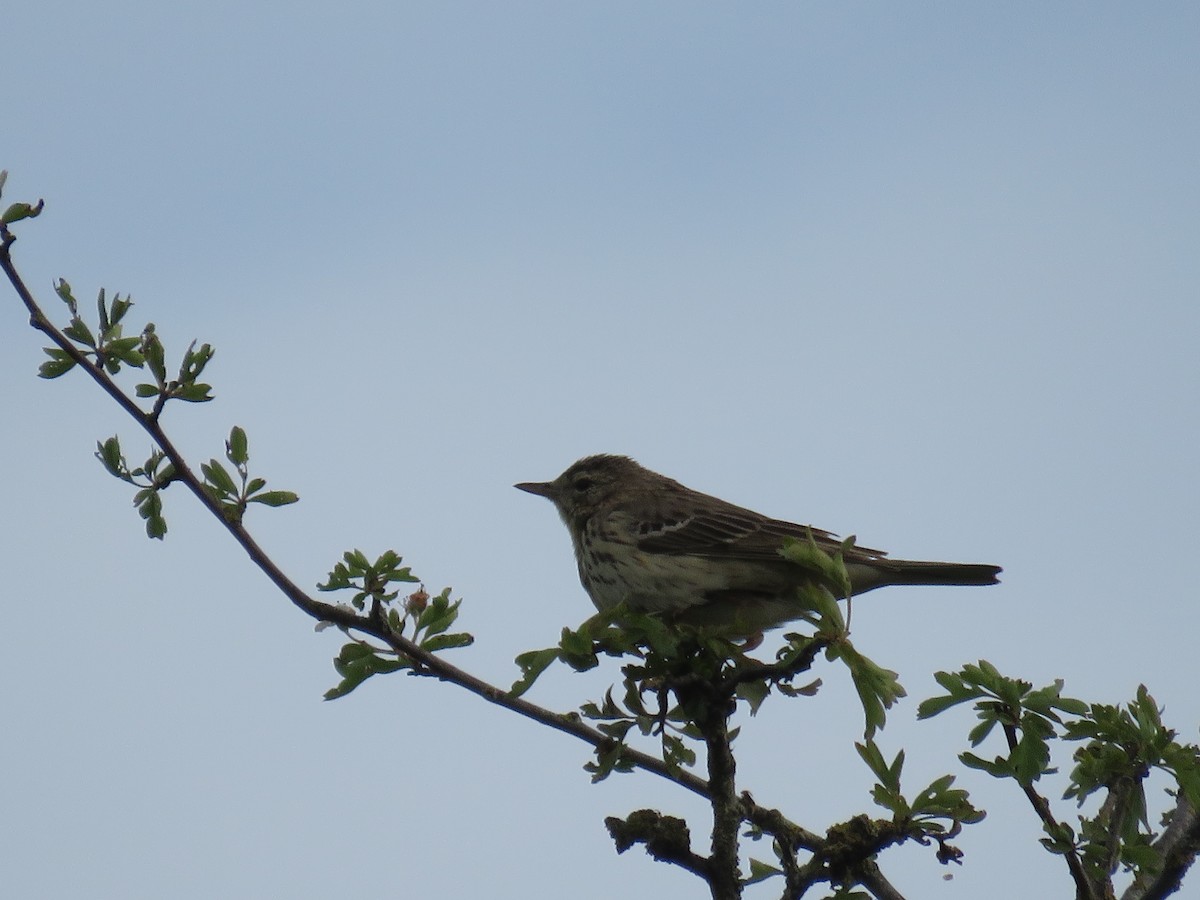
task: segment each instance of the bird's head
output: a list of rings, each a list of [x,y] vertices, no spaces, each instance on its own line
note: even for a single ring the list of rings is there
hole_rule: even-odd
[[[584,522],[600,508],[622,492],[646,470],[633,460],[624,456],[602,454],[586,457],[573,464],[553,481],[514,484],[518,489],[551,499],[564,521],[569,524]]]

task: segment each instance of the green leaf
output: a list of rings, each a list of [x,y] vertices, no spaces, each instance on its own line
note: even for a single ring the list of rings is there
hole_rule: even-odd
[[[146,531],[149,538],[162,540],[167,531],[167,524],[165,519],[160,515],[151,515],[146,518]]]
[[[163,346],[154,329],[154,324],[150,323],[145,328],[141,337],[141,352],[149,369],[160,387],[165,386],[166,382],[166,372]]]
[[[783,874],[782,869],[754,858],[750,858],[749,862],[750,870],[750,876],[742,881],[743,885],[749,885],[761,882],[773,877],[778,876]]]
[[[624,741],[629,731],[637,723],[632,719],[622,719],[615,721],[605,721],[601,722],[597,725],[597,729],[614,740],[619,741]]]
[[[1051,853],[1061,855],[1072,852],[1075,848],[1075,834],[1072,828],[1064,823],[1056,823],[1052,825],[1043,824],[1043,831],[1047,833],[1048,837],[1039,840]]]
[[[56,293],[66,304],[73,315],[77,314],[78,305],[76,300],[73,295],[72,289],[69,283],[64,279],[58,279],[54,284],[54,288]]]
[[[150,486],[136,492],[134,496],[134,502],[138,509],[139,513],[143,518],[148,519],[161,513],[162,507],[161,497],[158,491]]]
[[[76,365],[76,361],[62,351],[55,348],[45,348],[45,351],[53,357],[39,366],[38,376],[45,379],[51,379],[59,377],[72,369]]]
[[[996,778],[1015,778],[1015,772],[1012,765],[1005,759],[998,757],[991,761],[982,758],[970,752],[965,752],[959,755],[960,760],[966,767],[982,770]]]
[[[289,491],[267,491],[255,495],[248,498],[248,502],[259,503],[272,507],[278,507],[298,502],[299,498],[296,493]]]
[[[235,425],[231,430],[229,438],[226,443],[226,454],[229,461],[237,466],[245,465],[248,461],[248,440],[244,429]]]
[[[978,746],[990,733],[994,728],[997,723],[997,719],[993,717],[989,716],[972,728],[968,735],[968,740],[972,746]]]
[[[584,629],[576,630],[565,628],[562,631],[559,645],[564,654],[572,656],[587,656],[593,654],[594,649],[593,638]]]
[[[901,697],[907,694],[899,683],[897,673],[883,668],[858,652],[848,640],[842,640],[828,647],[826,654],[829,659],[842,659],[848,667],[865,714],[865,737],[869,740],[885,723],[885,710],[889,708]]]
[[[104,349],[107,354],[118,358],[134,366],[140,366],[144,361],[140,353],[136,352],[141,342],[141,337],[119,337],[107,342]]]
[[[751,715],[755,715],[770,692],[770,685],[764,680],[744,681],[737,685],[736,695],[748,704]]]
[[[135,395],[141,398],[146,398],[159,395],[161,391],[157,386],[146,383],[140,383],[135,386]]]
[[[100,460],[110,474],[123,480],[129,480],[127,465],[122,455],[118,437],[114,436],[97,443],[96,458]]]
[[[330,591],[346,589],[352,586],[347,569],[342,563],[337,563],[330,572],[325,583],[317,583],[318,590],[325,591]]]
[[[927,719],[937,715],[952,707],[961,704],[970,698],[964,697],[957,697],[948,695],[925,699],[918,706],[917,719]]]
[[[965,684],[962,678],[956,673],[950,673],[943,671],[938,671],[934,673],[934,680],[952,695],[958,696],[968,693],[970,690]]]
[[[96,347],[95,337],[83,319],[78,316],[74,316],[68,325],[63,329],[63,333],[76,342],[92,348]]]
[[[522,675],[512,686],[509,691],[509,696],[518,697],[524,694],[534,683],[537,679],[560,655],[559,647],[551,647],[546,649],[525,652],[516,657],[515,662],[522,671]]]
[[[421,612],[416,625],[417,629],[425,631],[427,637],[444,632],[457,618],[461,600],[450,603],[446,591],[431,600],[426,608]]]
[[[1188,801],[1195,808],[1200,809],[1200,772],[1195,768],[1196,764],[1194,760],[1189,766],[1175,766],[1176,779],[1179,787],[1184,793]],[[1192,751],[1196,749],[1191,746]]]
[[[338,697],[344,697],[376,673],[394,668],[402,668],[404,665],[402,660],[383,660],[376,657],[376,650],[359,643],[349,643],[344,645],[334,661],[334,668],[342,678],[342,683],[325,692],[325,700],[334,700]]]
[[[804,696],[812,697],[816,695],[823,682],[819,678],[803,685],[795,686],[785,682],[778,682],[774,685],[782,694],[789,697]]]
[[[171,396],[190,403],[207,402],[213,400],[211,385],[199,383],[190,383],[181,385],[172,391]]]
[[[411,573],[410,567],[400,567],[387,572],[385,581],[389,582],[414,583],[419,583],[420,579]],[[389,566],[377,566],[377,570],[381,571],[386,570]],[[396,557],[397,563],[400,557]],[[283,493],[291,493],[289,492],[280,492]]]
[[[1143,683],[1138,687],[1135,701],[1129,705],[1140,732],[1144,739],[1152,739],[1162,731],[1162,726],[1160,709]]]
[[[948,692],[945,696],[933,697],[921,702],[918,707],[918,719],[926,719],[939,714],[954,706],[983,696],[982,692],[976,688],[967,685],[963,678],[959,674],[940,671],[934,674],[935,681]]]
[[[32,205],[22,202],[14,203],[9,206],[0,217],[0,225],[6,226],[27,218],[33,218],[39,215],[43,208],[43,204],[40,200],[37,205]]]
[[[113,474],[124,474],[126,467],[121,451],[118,437],[115,435],[98,444],[99,454],[106,465]]]
[[[1022,729],[1022,735],[1010,757],[1017,780],[1021,784],[1027,786],[1040,779],[1043,774],[1048,774],[1051,770],[1047,768],[1050,758],[1048,743],[1030,729]]]
[[[218,460],[213,459],[207,464],[200,464],[207,483],[223,496],[237,496],[237,488],[233,479],[229,473]]]
[[[597,762],[593,764],[586,764],[583,768],[591,774],[591,783],[597,783],[605,779],[613,772],[630,772],[634,770],[634,765],[628,758],[626,754],[627,747],[621,742],[613,742],[596,748],[596,754]]]
[[[695,765],[697,757],[695,752],[689,747],[677,736],[664,732],[662,737],[663,759],[670,769],[677,770],[681,767],[691,767]]]
[[[1120,857],[1123,864],[1131,869],[1152,872],[1157,872],[1161,867],[1162,862],[1159,851],[1153,847],[1145,844],[1125,844],[1121,850]]]
[[[592,628],[584,626],[574,631],[568,628],[562,630],[559,647],[559,658],[577,672],[587,671],[600,664],[592,634]]]
[[[932,811],[928,808],[938,798],[944,795],[949,787],[954,783],[955,776],[947,774],[938,778],[919,793],[913,804],[914,811],[919,813]]]
[[[438,634],[421,641],[420,647],[431,652],[437,652],[442,650],[463,647],[473,644],[475,638],[469,633],[456,633],[454,634]]]
[[[114,295],[111,307],[109,318],[112,325],[118,324],[133,305],[133,301],[127,296],[123,300],[119,295]]]
[[[898,794],[900,787],[900,779],[905,757],[904,751],[900,749],[890,766],[885,760],[875,741],[868,740],[863,743],[855,743],[855,747],[863,761],[867,764],[882,786],[890,792]]]
[[[779,553],[786,559],[810,571],[817,576],[822,586],[829,590],[835,598],[850,597],[851,587],[849,577],[844,565],[842,556],[843,550],[853,546],[853,536],[846,539],[841,550],[833,554],[826,552],[817,543],[810,529],[807,540],[798,540],[785,537]],[[828,617],[830,611],[828,608],[822,612]],[[835,617],[840,619],[841,615],[839,610]]]
[[[180,368],[179,381],[188,384],[194,382],[204,369],[215,353],[214,349],[207,343],[203,344],[199,349],[195,349],[195,341],[193,341],[186,351]]]
[[[99,289],[97,301],[99,328],[102,338],[107,338],[112,325],[109,319],[107,305],[105,301],[105,291],[103,287]]]

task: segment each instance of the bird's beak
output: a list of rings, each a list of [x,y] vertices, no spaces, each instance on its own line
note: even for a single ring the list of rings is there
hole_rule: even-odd
[[[553,482],[534,482],[532,483],[519,483],[514,485],[514,487],[523,491],[548,498],[552,498],[553,486]]]

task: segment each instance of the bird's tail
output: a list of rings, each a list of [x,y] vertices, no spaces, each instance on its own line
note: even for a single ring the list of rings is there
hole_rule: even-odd
[[[861,593],[881,586],[904,585],[916,585],[975,586],[996,584],[1002,567],[986,564],[970,564],[904,560],[873,560],[869,566],[847,565],[855,593]]]

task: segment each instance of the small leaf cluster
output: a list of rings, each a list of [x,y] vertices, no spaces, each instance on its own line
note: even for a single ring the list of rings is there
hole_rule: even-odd
[[[875,803],[892,813],[892,819],[873,819],[863,814],[830,826],[824,839],[806,845],[813,857],[798,868],[794,827],[774,814],[764,821],[759,819],[746,830],[746,837],[759,841],[770,834],[778,865],[750,857],[750,875],[741,882],[748,885],[790,873],[788,889],[784,896],[802,896],[809,885],[827,881],[835,891],[830,897],[871,897],[854,889],[862,883],[858,869],[863,861],[874,858],[884,848],[911,840],[926,845],[937,844],[936,858],[944,864],[961,862],[962,851],[948,842],[960,833],[963,826],[981,821],[986,815],[972,804],[965,790],[953,787],[954,775],[941,776],[910,800],[903,795],[900,782],[905,756],[903,750],[889,763],[873,740],[854,745],[859,754],[878,780],[871,793]]]
[[[918,714],[923,719],[965,702],[973,702],[979,722],[968,734],[971,746],[979,746],[998,725],[1005,737],[1008,752],[987,759],[968,751],[959,755],[962,763],[997,777],[1015,780],[1035,802],[1047,836],[1040,841],[1050,852],[1079,860],[1090,880],[1103,885],[1120,865],[1138,874],[1157,872],[1162,862],[1151,843],[1155,835],[1150,825],[1144,784],[1153,769],[1165,772],[1175,780],[1174,796],[1184,796],[1193,808],[1200,808],[1200,747],[1178,743],[1176,732],[1162,725],[1161,711],[1144,686],[1139,686],[1135,699],[1124,707],[1088,703],[1062,696],[1062,680],[1035,690],[1030,682],[1004,677],[992,664],[982,660],[955,673],[939,672],[934,676],[947,693],[922,702]],[[1033,791],[1036,781],[1059,770],[1051,765],[1051,740],[1086,741],[1073,755],[1075,763],[1062,798],[1076,800],[1078,806],[1100,791],[1105,797],[1095,816],[1079,815],[1079,831],[1052,815],[1048,804]]]
[[[222,514],[230,521],[241,522],[249,503],[257,503],[271,507],[278,507],[298,502],[298,495],[290,491],[277,490],[265,491],[267,481],[260,477],[250,478],[248,468],[248,440],[245,432],[240,426],[234,426],[225,444],[225,457],[234,468],[237,478],[216,458],[200,465],[206,491],[219,504]]]
[[[165,356],[165,349],[151,322],[143,331],[141,349],[146,365],[154,379],[154,383],[140,383],[135,386],[135,394],[141,398],[155,397],[155,409],[160,411],[165,401],[177,399],[187,402],[206,402],[213,399],[211,385],[197,381],[199,377],[215,353],[214,347],[206,343],[197,347],[193,340],[185,352],[176,376],[168,380]]]
[[[708,669],[715,678],[729,652],[716,645],[723,639],[700,635],[689,635],[669,646],[659,645],[643,654],[641,662],[623,665],[623,691],[619,702],[610,687],[601,702],[585,702],[580,709],[581,714],[621,746],[625,745],[627,735],[634,729],[643,736],[657,738],[662,758],[670,772],[696,765],[697,753],[687,742],[704,740],[697,724],[713,714],[709,707],[721,700],[691,681],[697,671],[678,665],[681,660],[688,659],[700,669]],[[620,752],[613,753],[611,748],[602,748],[594,761],[583,766],[594,782],[604,780],[614,769],[624,771]],[[732,729],[729,740],[736,738],[737,729]]]
[[[1030,787],[1043,776],[1058,771],[1049,765],[1051,756],[1048,741],[1055,736],[1063,721],[1059,714],[1082,715],[1088,711],[1084,702],[1061,696],[1062,680],[1035,690],[1030,682],[1005,677],[989,662],[981,661],[977,664],[968,664],[958,673],[936,672],[934,678],[948,693],[922,701],[918,709],[918,718],[928,718],[961,703],[974,701],[979,722],[968,735],[971,746],[978,747],[998,725],[1008,740],[1009,752],[989,760],[967,751],[960,755],[961,761],[969,767],[979,769],[999,778],[1012,778],[1024,787]]]
[[[652,615],[621,608],[594,616],[576,630],[564,629],[559,646],[521,654],[516,660],[523,673],[510,692],[515,695],[523,694],[550,664],[559,660],[579,672],[596,667],[602,654],[629,660],[622,668],[622,688],[610,688],[599,702],[586,702],[579,708],[582,716],[597,723],[597,729],[612,739],[612,743],[598,747],[595,761],[584,765],[594,781],[601,781],[614,771],[630,771],[632,767],[624,753],[627,737],[632,731],[658,740],[663,760],[671,770],[695,765],[698,755],[686,742],[703,739],[697,724],[714,715],[726,715],[740,684],[730,675],[741,665],[763,667],[746,656],[740,647],[716,629],[677,624]]]
[[[151,538],[162,540],[167,531],[167,523],[162,514],[163,507],[160,494],[175,478],[175,468],[162,451],[154,448],[143,465],[131,469],[122,452],[118,437],[114,436],[97,443],[96,456],[111,475],[138,488],[133,499],[134,504],[145,523],[147,535]]]
[[[139,335],[129,336],[124,335],[124,320],[134,302],[116,293],[109,301],[103,288],[98,293],[96,326],[90,325],[81,314],[70,284],[63,278],[55,283],[55,292],[67,306],[71,318],[61,333],[79,348],[79,355],[110,375],[116,375],[123,366],[149,370],[154,381],[135,384],[134,393],[141,399],[156,398],[151,414],[156,419],[168,400],[176,399],[188,402],[205,402],[212,399],[212,386],[198,380],[216,351],[211,345],[191,342],[174,377],[168,377],[165,349],[153,323],[146,323]],[[39,367],[39,376],[48,379],[57,378],[74,368],[80,358],[61,347],[48,347],[43,349],[49,359]]]
[[[94,331],[81,315],[70,285],[64,278],[55,283],[55,292],[68,307],[70,319],[62,333],[78,346],[83,356],[93,360],[96,366],[104,369],[110,374],[116,374],[124,364],[140,369],[146,361],[143,352],[144,335],[125,336],[123,332],[123,320],[133,304],[129,298],[117,294],[108,300],[104,289],[100,289],[97,300],[98,326]],[[39,376],[46,379],[57,378],[74,368],[77,359],[59,347],[48,347],[43,349],[49,359],[39,367]]]
[[[898,674],[875,663],[857,650],[849,640],[848,616],[844,616],[836,598],[846,598],[849,609],[851,584],[843,559],[844,552],[854,546],[855,537],[851,536],[843,541],[841,551],[831,554],[821,548],[810,533],[807,541],[785,538],[780,554],[786,559],[813,572],[818,582],[798,589],[798,599],[805,612],[800,618],[814,626],[817,635],[828,638],[826,656],[829,661],[840,660],[846,665],[863,708],[865,717],[865,738],[869,740],[886,724],[886,713],[906,692],[898,680]],[[789,633],[786,637],[794,642],[799,636]]]
[[[819,651],[829,645],[826,639],[791,633],[773,663],[762,663],[747,654],[745,646],[731,639],[722,629],[678,623],[656,616],[620,608],[593,617],[576,630],[564,629],[558,646],[521,654],[516,661],[523,673],[510,690],[513,695],[522,695],[551,664],[559,660],[578,672],[594,668],[602,655],[623,658],[621,688],[609,688],[602,701],[582,704],[580,713],[614,741],[597,749],[597,761],[584,766],[598,782],[614,771],[628,771],[631,767],[623,752],[627,736],[633,732],[659,740],[662,757],[669,769],[694,766],[698,755],[686,742],[702,740],[701,726],[716,716],[727,716],[741,700],[753,716],[773,690],[790,697],[814,695],[821,684],[819,679],[799,686],[792,683],[797,675],[809,670]],[[736,738],[737,728],[729,731],[729,740]]]
[[[945,842],[959,833],[962,825],[980,822],[987,814],[971,803],[966,790],[952,787],[956,777],[948,774],[939,777],[910,800],[903,795],[900,782],[905,755],[901,749],[890,764],[886,761],[876,743],[870,740],[855,744],[856,750],[878,780],[871,793],[875,803],[893,814],[893,821],[906,836],[926,845],[931,839],[939,844],[938,858],[942,863],[960,860],[961,852]]]
[[[808,570],[814,575],[818,583],[824,587],[836,598],[850,598],[852,590],[851,582],[843,560],[844,552],[852,548],[856,540],[853,534],[844,540],[840,551],[833,554],[826,552],[817,543],[810,528],[806,540],[785,537],[779,554],[791,562]]]
[[[639,655],[642,651],[639,641],[654,642],[665,648],[672,646],[674,638],[669,628],[662,620],[623,608],[592,616],[576,630],[564,628],[557,646],[521,653],[515,660],[523,675],[510,688],[510,696],[519,697],[531,688],[539,676],[554,662],[561,661],[577,672],[586,671],[596,667],[602,654],[621,656],[626,654]],[[618,620],[629,628],[611,627]]]
[[[1087,742],[1073,753],[1075,763],[1064,798],[1075,799],[1080,808],[1090,796],[1103,789],[1108,795],[1097,816],[1080,818],[1080,847],[1084,862],[1096,870],[1111,873],[1119,863],[1129,870],[1156,872],[1162,863],[1150,843],[1153,833],[1149,825],[1145,781],[1154,769],[1164,772],[1174,780],[1177,794],[1185,797],[1193,809],[1200,809],[1200,747],[1178,743],[1176,731],[1163,726],[1160,709],[1143,684],[1138,687],[1135,698],[1123,708],[1105,704],[1091,704],[1085,717],[1066,723],[1063,736],[1067,740]],[[1062,837],[1070,841],[1073,836],[1066,832]]]
[[[1133,700],[1125,708],[1103,704],[1090,704],[1087,717],[1067,723],[1063,733],[1066,740],[1085,740],[1089,742],[1074,753],[1076,765],[1071,774],[1071,786],[1064,796],[1075,799],[1080,805],[1095,791],[1127,779],[1142,781],[1152,769],[1159,769],[1171,775],[1192,806],[1200,810],[1200,750],[1193,744],[1181,745],[1176,740],[1177,732],[1162,725],[1160,709],[1144,685],[1140,685]],[[1144,819],[1144,798],[1139,804]]]
[[[906,691],[898,680],[898,673],[880,666],[857,650],[848,640],[842,640],[831,645],[825,652],[830,660],[839,659],[846,664],[863,708],[865,717],[864,735],[869,741],[876,732],[884,726],[886,721],[886,710],[892,707],[899,698],[906,696]]]
[[[391,588],[396,584],[420,582],[394,551],[387,550],[372,562],[361,550],[350,550],[332,569],[325,583],[319,584],[317,589],[328,592],[348,590],[353,592],[350,605],[363,612],[369,605],[373,615],[381,617],[393,635],[410,640],[429,653],[471,645],[475,639],[470,633],[449,633],[458,616],[461,600],[450,601],[450,587],[432,598],[422,586],[397,603],[401,591]],[[325,693],[325,699],[334,699],[347,695],[370,676],[406,669],[418,670],[418,664],[395,649],[378,647],[356,638],[342,647],[333,665],[343,681]]]
[[[344,553],[342,560],[335,564],[325,583],[318,584],[318,589],[324,591],[355,590],[351,602],[355,609],[364,611],[369,600],[388,606],[399,596],[399,591],[387,589],[394,583],[419,583],[419,578],[411,573],[410,566],[401,566],[402,558],[392,550],[385,551],[372,563],[361,550],[355,549]]]
[[[817,654],[824,650],[828,659],[846,663],[863,705],[868,739],[885,723],[885,711],[906,693],[895,675],[858,652],[849,641],[847,623],[833,591],[850,592],[850,582],[840,553],[828,554],[811,539],[786,542],[784,557],[814,573],[814,582],[797,589],[797,619],[813,626],[814,634],[788,633],[773,663],[762,663],[747,655],[747,645],[733,640],[727,627],[691,625],[621,606],[592,617],[576,630],[564,629],[558,646],[525,652],[515,659],[522,673],[509,692],[516,697],[526,692],[552,663],[561,662],[580,672],[596,667],[602,654],[629,660],[622,668],[623,686],[608,691],[602,701],[583,704],[579,711],[614,741],[597,749],[597,760],[587,766],[595,781],[631,767],[623,752],[626,736],[633,732],[659,739],[663,760],[670,769],[696,764],[696,754],[685,741],[701,739],[698,726],[717,710],[727,716],[730,702],[743,701],[753,716],[774,689],[787,696],[812,696],[820,686],[819,679],[797,687],[791,680],[810,669]]]

